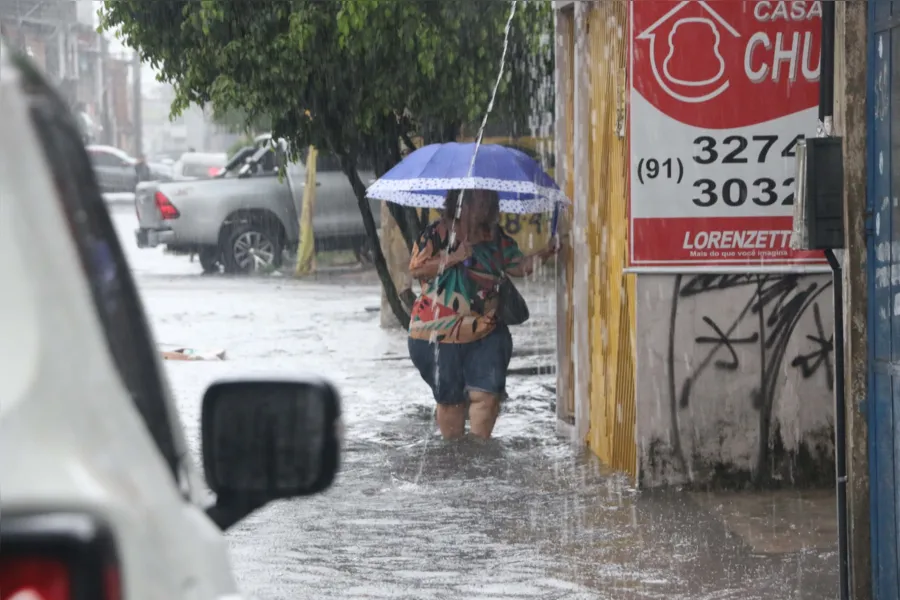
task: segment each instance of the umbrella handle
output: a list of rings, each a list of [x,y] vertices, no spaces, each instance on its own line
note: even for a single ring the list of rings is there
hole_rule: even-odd
[[[551,221],[551,239],[557,236],[558,232],[557,231],[558,226],[559,210],[559,204],[555,202],[555,204]]]

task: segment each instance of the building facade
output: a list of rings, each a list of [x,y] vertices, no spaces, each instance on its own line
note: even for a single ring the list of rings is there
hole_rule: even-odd
[[[838,283],[827,273],[654,273],[621,271],[622,284],[609,287],[619,293],[620,315],[634,309],[634,320],[619,318],[617,332],[606,295],[594,285],[611,253],[608,243],[628,249],[626,224],[610,216],[609,204],[624,205],[630,177],[614,154],[594,155],[595,146],[626,152],[615,140],[617,119],[598,120],[598,109],[629,111],[628,102],[618,101],[618,91],[627,86],[628,66],[620,40],[627,37],[628,15],[619,3],[557,2],[557,128],[558,176],[575,202],[567,223],[573,251],[560,285],[560,422],[576,442],[585,442],[607,463],[650,485],[660,481],[700,480],[710,463],[697,457],[715,456],[719,474],[748,463],[761,471],[759,448],[766,441],[770,451],[792,451],[798,458],[790,463],[812,475],[830,471],[835,363],[825,343],[817,353],[806,344],[836,339],[829,286],[843,286],[843,331],[846,468],[846,515],[850,597],[862,600],[900,597],[900,502],[896,487],[900,479],[900,395],[894,386],[900,360],[897,260],[898,218],[896,185],[900,178],[894,145],[900,98],[893,59],[900,56],[900,22],[895,4],[886,0],[836,2],[833,34],[835,51],[833,133],[842,139],[844,178],[844,249],[837,251],[842,278]],[[772,290],[779,303],[746,303],[758,290]],[[801,5],[818,19],[822,3],[758,3],[747,6]],[[597,185],[590,180],[604,160],[616,168]],[[606,82],[611,65],[619,65],[621,77],[598,92],[596,84]],[[603,357],[615,345],[625,348],[624,359],[613,363]],[[741,316],[747,306],[757,320],[755,327]],[[635,391],[616,385],[622,372]],[[617,382],[610,392],[609,377],[615,371]],[[620,428],[634,430],[634,443]],[[595,65],[599,48],[605,64]],[[770,324],[790,323],[771,332]],[[698,348],[713,345],[716,355]],[[572,327],[572,322],[591,324],[586,328]]]
[[[633,65],[629,60],[629,2],[562,2],[557,2],[557,123],[557,179],[574,203],[561,226],[569,248],[558,286],[559,325],[558,414],[561,429],[578,443],[586,443],[606,465],[628,474],[641,486],[680,485],[707,487],[829,485],[834,479],[834,380],[832,284],[827,267],[768,270],[764,268],[629,268],[632,229],[629,217],[631,131],[629,92]]]
[[[856,234],[865,250],[860,252],[859,281],[866,283],[861,298],[866,300],[867,345],[866,380],[857,387],[864,391],[862,404],[868,438],[872,595],[878,600],[900,597],[900,494],[900,357],[900,251],[900,209],[898,198],[900,187],[900,154],[895,152],[900,118],[900,90],[897,85],[900,68],[900,14],[892,2],[872,0],[866,4],[860,3],[860,10],[844,9],[844,35],[847,41],[845,89],[864,102],[853,105],[846,101],[845,161],[860,155],[865,157],[865,184],[845,194],[848,210],[861,216],[856,227],[847,231]],[[865,122],[856,124],[856,131],[864,131],[865,150],[847,157],[847,145],[857,137],[851,138],[850,119],[857,115],[853,109],[865,107]],[[865,55],[862,51],[861,31],[865,31]],[[865,83],[854,75],[866,73]],[[859,188],[865,190],[864,211],[862,199]],[[857,313],[856,306],[850,305],[848,313]],[[856,23],[865,19],[864,25]]]
[[[8,45],[26,54],[60,91],[78,117],[86,142],[116,145],[126,150],[131,150],[132,125],[131,121],[128,59],[108,55],[106,40],[96,30],[96,10],[92,0],[0,0],[0,34]]]

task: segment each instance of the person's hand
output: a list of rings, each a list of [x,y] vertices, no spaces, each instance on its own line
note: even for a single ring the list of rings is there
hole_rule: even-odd
[[[555,236],[545,248],[541,249],[538,253],[539,258],[545,259],[558,254],[560,251],[560,245],[557,238]]]
[[[463,262],[472,256],[472,248],[471,244],[464,240],[461,240],[454,251],[449,254],[448,258],[450,264],[458,264]]]

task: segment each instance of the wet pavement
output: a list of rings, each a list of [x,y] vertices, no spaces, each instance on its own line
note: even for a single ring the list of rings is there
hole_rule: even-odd
[[[205,387],[218,377],[264,372],[309,373],[329,377],[341,390],[348,436],[340,479],[327,494],[304,500],[276,503],[248,518],[230,533],[233,562],[240,585],[249,596],[268,599],[424,599],[446,600],[567,599],[823,599],[836,597],[836,553],[831,545],[794,539],[793,547],[773,553],[748,542],[741,529],[760,532],[792,526],[757,515],[755,521],[721,517],[727,500],[678,492],[637,493],[621,478],[605,473],[594,460],[556,438],[552,376],[514,377],[509,384],[509,397],[491,443],[444,443],[436,434],[428,389],[405,359],[405,335],[378,327],[379,289],[373,274],[347,271],[304,281],[277,277],[232,278],[200,275],[199,264],[154,250],[137,250],[133,240],[134,216],[127,208],[112,209],[159,343],[228,352],[225,362],[169,362],[167,368],[193,452],[197,455],[200,400]],[[514,330],[515,348],[539,354],[553,347],[554,306],[544,286],[533,283],[522,286],[532,308],[532,322]],[[553,357],[517,358],[518,364],[551,365]]]

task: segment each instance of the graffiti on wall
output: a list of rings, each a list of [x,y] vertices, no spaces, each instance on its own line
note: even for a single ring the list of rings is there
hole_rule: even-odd
[[[777,399],[782,390],[786,372],[794,371],[801,382],[822,378],[817,384],[824,389],[833,390],[834,369],[832,320],[827,312],[831,310],[831,281],[827,278],[799,275],[744,274],[722,275],[703,274],[694,276],[675,275],[670,307],[668,346],[666,354],[672,450],[684,473],[689,471],[689,458],[682,443],[679,419],[694,400],[696,382],[703,376],[724,382],[739,373],[746,378],[752,372],[752,385],[739,388],[737,401],[747,403],[758,417],[758,441],[753,473],[763,478],[770,460],[773,411]],[[678,334],[680,320],[691,319],[692,340]],[[797,329],[802,319],[805,324],[801,332]],[[690,357],[688,368],[684,365],[686,355]]]

